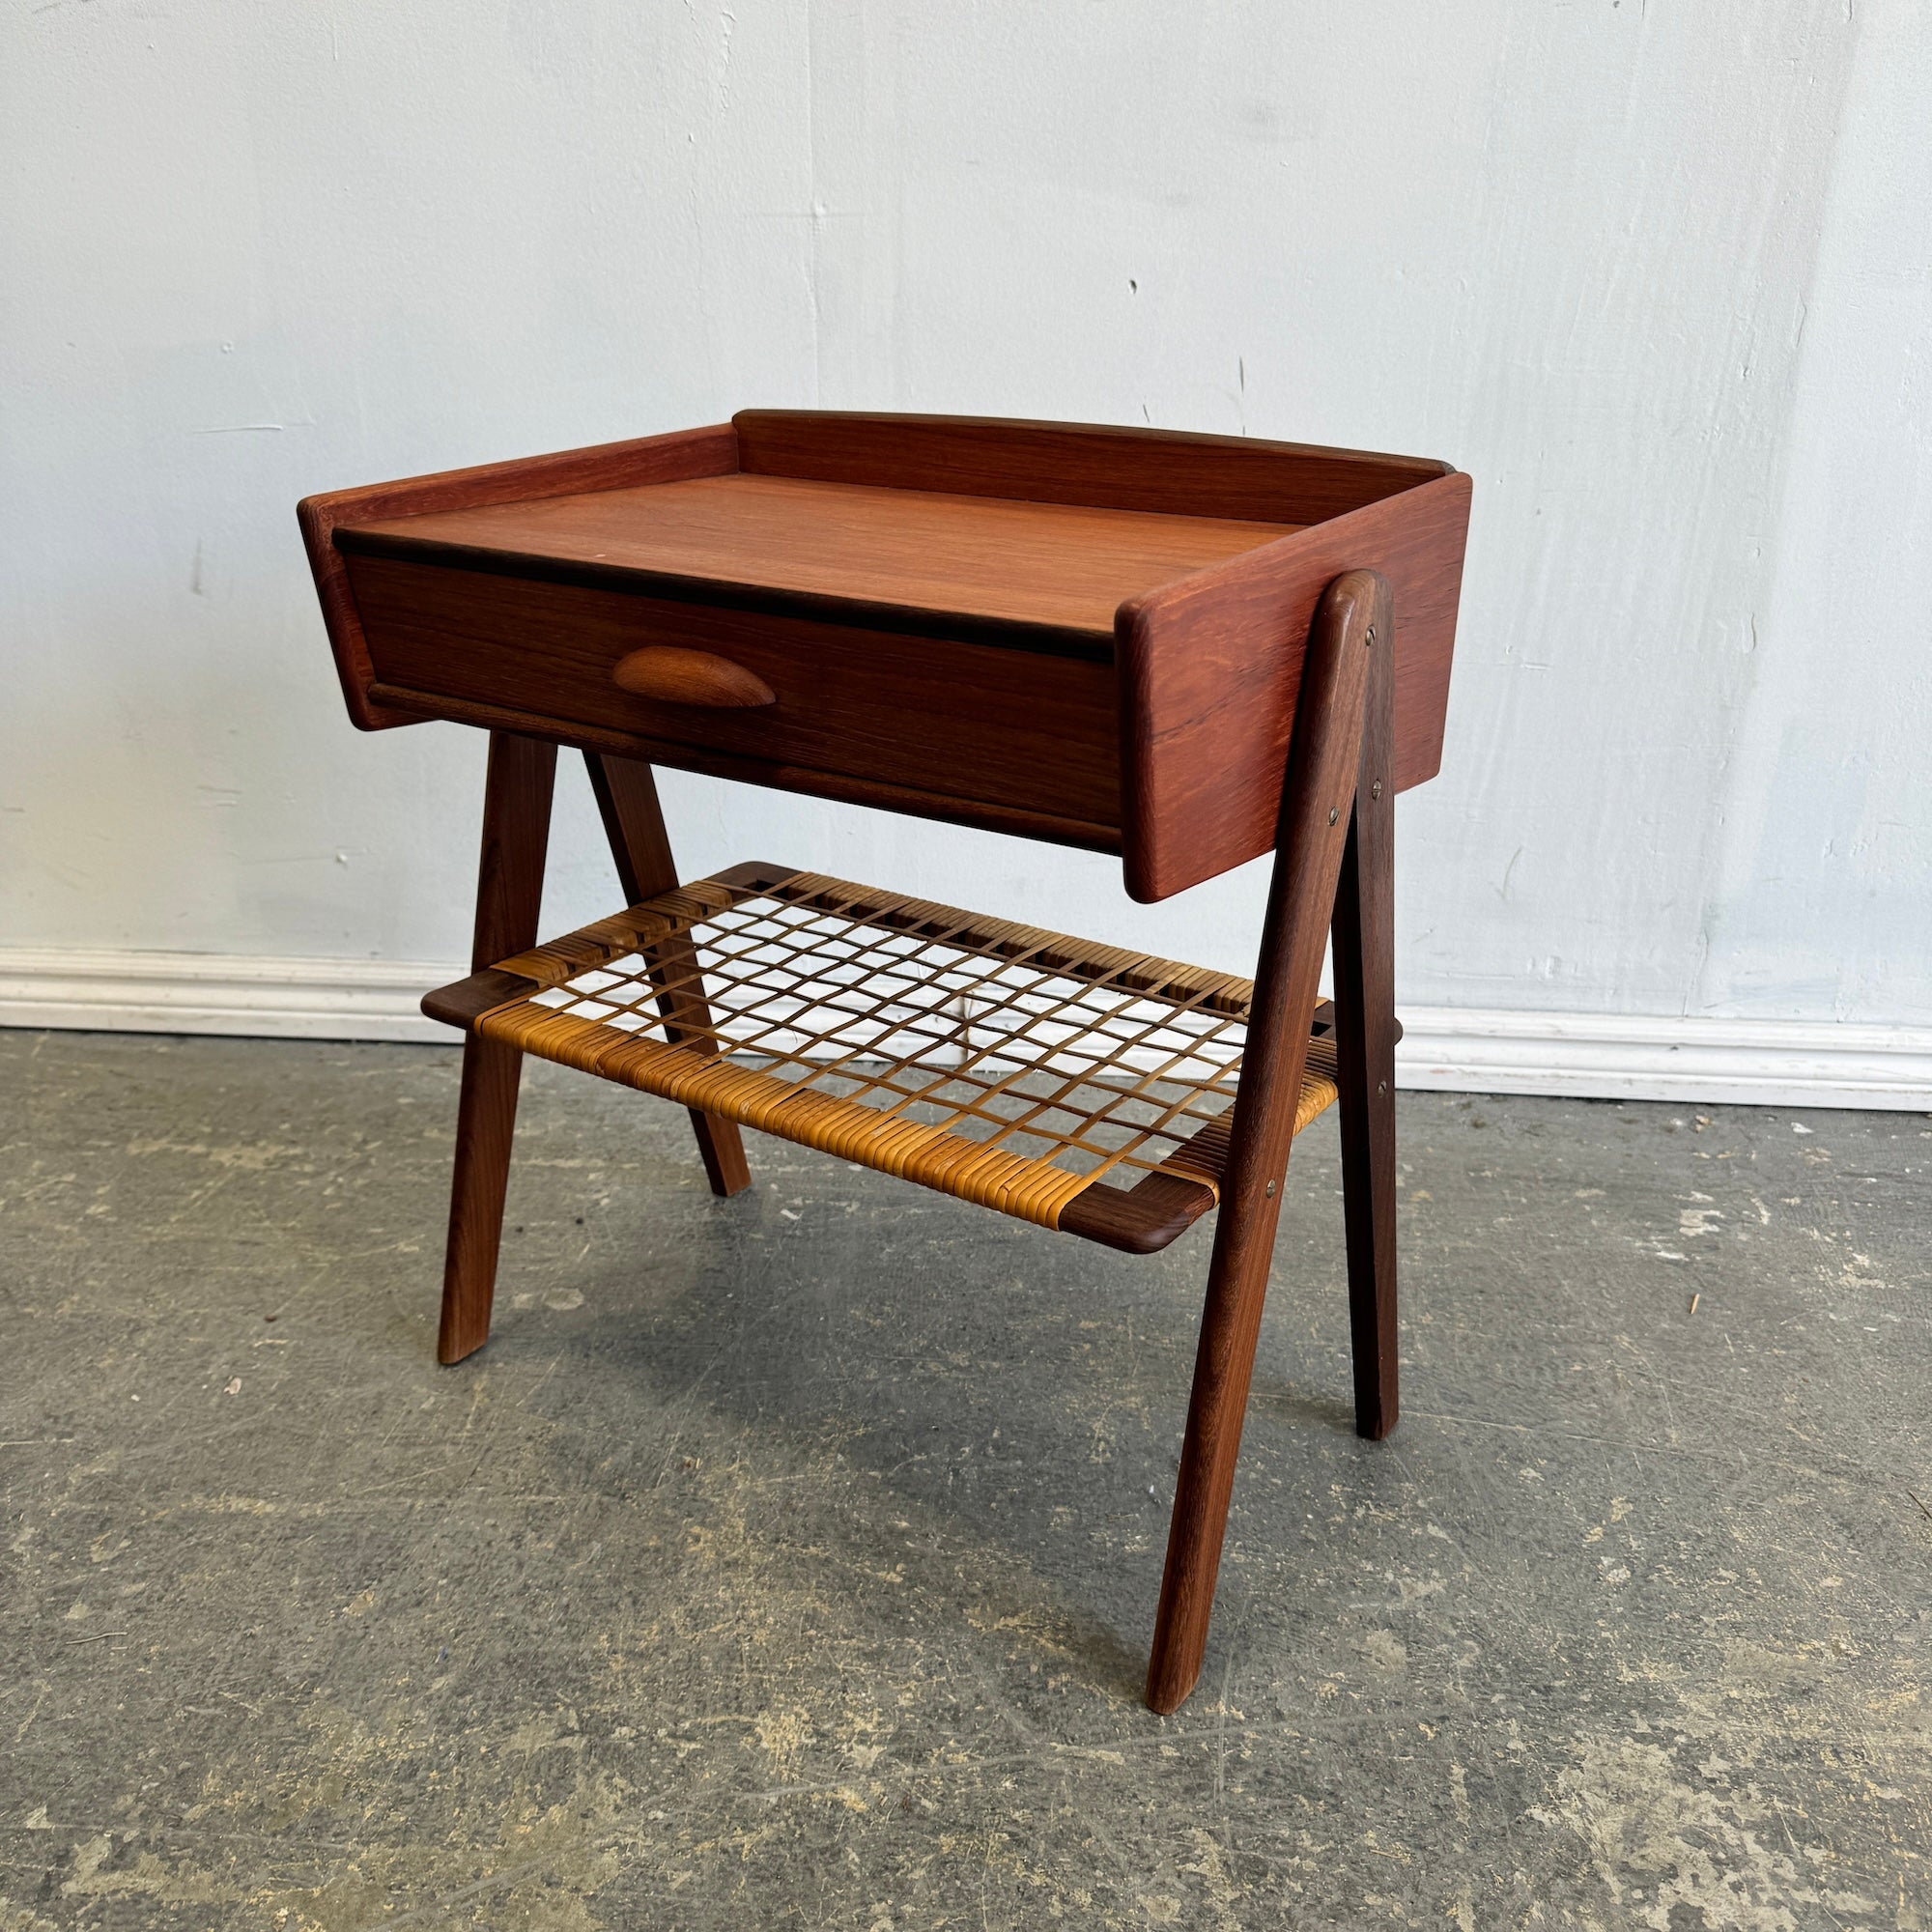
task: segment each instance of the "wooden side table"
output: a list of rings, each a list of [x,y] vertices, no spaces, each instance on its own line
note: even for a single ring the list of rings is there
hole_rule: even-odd
[[[454,1363],[487,1339],[522,1055],[538,1054],[686,1104],[714,1191],[745,1187],[744,1123],[1128,1252],[1152,1252],[1220,1206],[1147,1692],[1156,1711],[1178,1708],[1200,1672],[1292,1136],[1339,1097],[1358,1430],[1378,1438],[1397,1419],[1392,930],[1392,799],[1438,768],[1470,484],[1438,463],[1220,437],[958,418],[750,411],[720,426],[311,497],[298,511],[351,719],[372,730],[442,717],[492,732],[471,978],[427,996],[424,1009],[466,1033],[439,1356]],[[1255,982],[768,863],[679,884],[651,767],[659,764],[1113,853],[1134,898],[1157,901],[1270,850],[1276,855]],[[557,745],[584,754],[628,905],[612,918],[540,947],[536,930]],[[1317,1006],[1318,976],[1332,930],[1336,997]]]

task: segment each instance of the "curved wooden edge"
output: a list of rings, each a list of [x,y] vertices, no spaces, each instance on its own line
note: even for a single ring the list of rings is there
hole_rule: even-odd
[[[745,862],[710,875],[717,883],[736,889],[764,890],[783,885],[799,875],[806,868],[767,862]]]
[[[538,982],[525,976],[491,967],[423,995],[419,1004],[421,1011],[432,1020],[467,1031],[482,1013],[500,1004],[537,990]]]
[[[1381,453],[1132,426],[893,413],[748,410],[736,413],[741,468],[749,472],[1036,501],[1300,524],[1334,518],[1449,472],[1449,466],[1433,460]]]
[[[1059,1230],[1130,1254],[1150,1254],[1163,1250],[1216,1206],[1216,1194],[1206,1183],[1176,1175],[1158,1173],[1146,1176],[1130,1190],[1096,1181],[1061,1210]],[[1224,1115],[1196,1137],[1196,1142],[1217,1142],[1206,1164],[1219,1170],[1232,1122]],[[1313,1010],[1309,1030],[1311,1040],[1320,1040],[1333,1034],[1337,1020],[1332,1001],[1323,1000]],[[1394,1037],[1401,1038],[1400,1023],[1394,1023]]]
[[[1370,569],[1388,581],[1395,604],[1392,784],[1398,791],[1427,781],[1439,769],[1472,487],[1469,476],[1452,471],[1158,587],[1122,604],[1117,616],[1122,841],[1127,893],[1142,903],[1159,900],[1267,853],[1274,844],[1310,628],[1326,590],[1347,571]]]
[[[612,681],[623,691],[659,702],[712,709],[759,708],[777,703],[777,695],[769,684],[746,667],[719,654],[673,645],[654,644],[639,647],[619,660],[611,671]]]
[[[334,533],[339,526],[362,521],[582,494],[639,484],[727,473],[738,469],[738,439],[731,425],[724,424],[458,469],[311,496],[301,500],[297,513],[349,714],[358,728],[374,730],[421,722],[419,712],[384,704],[373,692],[373,665]]]
[[[1130,1190],[1100,1182],[1093,1183],[1061,1208],[1057,1232],[1074,1235],[1123,1253],[1146,1255],[1163,1250],[1216,1206],[1216,1193],[1203,1182],[1158,1173],[1147,1175]]]

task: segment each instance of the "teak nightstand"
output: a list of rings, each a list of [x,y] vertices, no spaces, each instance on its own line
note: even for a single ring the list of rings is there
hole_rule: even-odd
[[[686,1104],[714,1191],[746,1186],[745,1124],[1117,1248],[1151,1253],[1220,1204],[1147,1691],[1155,1711],[1175,1710],[1199,1678],[1289,1149],[1294,1133],[1339,1097],[1357,1429],[1379,1438],[1397,1419],[1392,933],[1392,798],[1438,769],[1471,486],[1441,463],[1169,432],[941,417],[749,412],[715,427],[310,497],[298,511],[350,715],[364,729],[442,717],[492,732],[471,976],[422,1003],[466,1037],[439,1356],[454,1363],[487,1340],[522,1055],[537,1054]],[[680,885],[655,793],[654,763],[1121,855],[1132,896],[1159,900],[1272,849],[1275,860],[1255,982],[766,863]],[[628,907],[546,946],[536,933],[557,745],[583,752]],[[1318,979],[1332,929],[1335,998],[1317,1006]]]

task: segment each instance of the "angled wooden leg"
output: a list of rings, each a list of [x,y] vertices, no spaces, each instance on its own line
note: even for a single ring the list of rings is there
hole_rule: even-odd
[[[482,1346],[488,1337],[522,1063],[521,1052],[497,1042],[468,1037],[465,1045],[438,1354],[442,1364],[457,1362]],[[472,970],[480,970],[536,944],[556,757],[554,745],[500,732],[491,735],[472,952]]]
[[[1346,1234],[1357,1433],[1378,1440],[1394,1429],[1399,1413],[1395,1110],[1393,948],[1393,792],[1391,784],[1393,662],[1384,626],[1371,659],[1356,802],[1338,886],[1332,932]]]
[[[1147,1688],[1147,1702],[1158,1713],[1172,1712],[1188,1696],[1200,1675],[1231,1495],[1309,1033],[1359,761],[1364,698],[1373,645],[1387,635],[1388,588],[1373,572],[1350,572],[1331,583],[1317,613],[1303,668],[1259,970],[1218,1219]]]
[[[584,752],[584,758],[627,902],[634,904],[676,888],[678,881],[650,764],[614,755]],[[726,1198],[749,1186],[751,1178],[738,1124],[730,1120],[695,1109],[688,1110],[712,1193]],[[675,960],[660,1002],[670,1039],[710,1039],[709,1015],[696,976],[695,952]]]

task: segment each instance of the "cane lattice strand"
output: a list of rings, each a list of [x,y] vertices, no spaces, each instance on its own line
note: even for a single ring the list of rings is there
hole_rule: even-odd
[[[504,962],[497,970],[536,985],[483,1011],[471,1024],[483,1037],[1050,1227],[1079,1193],[1103,1179],[1127,1186],[1155,1172],[1218,1187],[1252,993],[1250,981],[813,874],[747,867],[663,895]],[[1333,1044],[1313,1038],[1299,1101],[1296,1132],[1336,1098]]]

